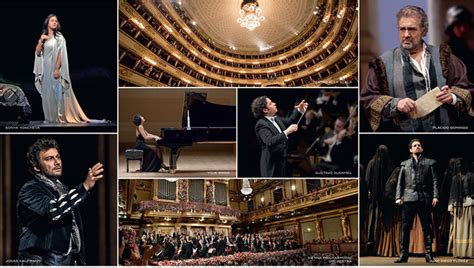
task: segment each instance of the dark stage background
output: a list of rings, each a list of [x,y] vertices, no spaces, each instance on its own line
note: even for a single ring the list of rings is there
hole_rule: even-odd
[[[104,164],[104,178],[95,185],[86,201],[80,206],[84,227],[86,261],[87,265],[115,265],[117,258],[116,231],[117,222],[116,203],[117,198],[116,147],[116,135],[47,135],[58,141],[63,164],[63,175],[60,179],[62,183],[72,188],[83,182],[89,168],[99,161]],[[18,236],[18,226],[16,212],[16,206],[19,191],[25,182],[32,178],[28,170],[25,157],[29,146],[40,137],[47,137],[43,135],[5,135],[0,137],[0,172],[2,176],[0,183],[1,196],[0,201],[0,265],[5,264],[6,260],[16,258],[19,243]]]
[[[34,51],[39,38],[44,20],[51,13],[56,14],[61,25],[61,31],[66,39],[71,79],[74,92],[81,106],[88,117],[96,119],[105,119],[116,121],[117,61],[117,4],[115,0],[69,0],[65,1],[55,0],[38,1],[32,0],[1,0],[0,5],[1,14],[0,19],[2,42],[0,53],[0,83],[16,84],[23,89],[32,107],[33,113],[32,120],[43,120],[41,98],[34,85],[34,76],[33,72],[34,60]],[[15,121],[16,118],[0,118],[0,121]]]
[[[279,115],[287,115],[292,112],[295,103],[305,99],[309,104],[309,108],[315,105],[316,99],[322,90],[335,91],[341,92],[339,101],[353,104],[357,102],[358,94],[358,90],[345,88],[340,90],[336,88],[324,89],[326,88],[308,89],[282,88],[246,89],[238,88],[238,177],[260,177],[260,146],[255,134],[255,126],[257,119],[252,115],[250,107],[252,102],[255,98],[265,95],[276,103]],[[288,143],[289,149],[289,153],[295,149],[297,140],[291,138],[296,134],[294,132],[290,137]],[[340,112],[347,112],[347,108],[346,111],[337,111]]]
[[[419,135],[391,134],[376,134],[368,135],[360,134],[360,162],[365,168],[375,153],[376,148],[382,143],[388,147],[389,154],[394,165],[398,165],[403,161],[409,158],[408,144],[412,138],[416,138],[421,139],[423,150],[423,155],[437,161],[438,172],[440,176],[447,166],[449,159],[453,157],[463,157],[470,163],[474,160],[473,156],[474,148],[474,140],[472,135],[456,134]]]

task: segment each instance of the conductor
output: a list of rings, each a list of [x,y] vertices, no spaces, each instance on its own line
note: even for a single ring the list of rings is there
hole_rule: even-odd
[[[286,118],[282,118],[275,116],[278,110],[276,104],[266,96],[262,96],[254,99],[251,105],[251,110],[253,114],[258,120],[255,126],[256,135],[261,147],[260,168],[260,173],[261,177],[285,177],[285,170],[287,158],[287,141],[290,134],[297,131],[298,127],[296,123],[298,119],[306,110],[309,104],[303,100],[295,106],[290,116]]]

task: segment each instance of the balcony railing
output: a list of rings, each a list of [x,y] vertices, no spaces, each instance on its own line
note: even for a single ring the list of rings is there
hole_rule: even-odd
[[[314,202],[325,199],[329,201],[333,197],[358,188],[358,180],[354,179],[346,182],[341,183],[331,186],[323,188],[311,193],[304,195],[295,197],[291,199],[283,201],[279,203],[264,207],[250,212],[245,214],[243,221],[250,220],[255,217],[260,216],[271,213],[276,213],[284,209],[286,210],[295,207],[305,204],[312,205],[311,202]]]
[[[232,208],[225,206],[200,202],[168,202],[148,200],[149,201],[142,201],[133,205],[132,211],[141,213],[150,212],[159,212],[182,213],[207,213],[214,214],[222,216],[240,217],[241,213],[239,209]]]

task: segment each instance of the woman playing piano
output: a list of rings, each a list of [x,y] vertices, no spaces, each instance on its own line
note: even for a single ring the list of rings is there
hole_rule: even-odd
[[[143,150],[144,154],[142,169],[141,171],[146,172],[158,172],[161,170],[166,170],[169,168],[163,164],[163,156],[161,148],[158,145],[152,146],[146,144],[146,141],[153,141],[155,142],[161,139],[160,137],[149,133],[146,131],[143,125],[145,121],[145,118],[138,114],[133,117],[133,123],[136,125],[136,129],[135,133],[136,139],[135,149]]]

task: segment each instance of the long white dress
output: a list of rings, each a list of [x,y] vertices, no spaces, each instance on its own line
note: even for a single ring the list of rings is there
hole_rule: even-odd
[[[66,39],[60,34],[47,40],[44,44],[43,51],[39,57],[35,54],[34,72],[35,76],[35,85],[42,98],[42,103],[45,120],[46,122],[63,123],[84,123],[92,121],[85,115],[74,94],[69,73],[68,60],[66,45]],[[60,77],[56,80],[53,73],[57,60],[59,54],[61,58]]]

